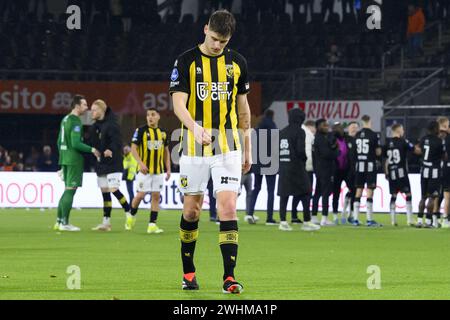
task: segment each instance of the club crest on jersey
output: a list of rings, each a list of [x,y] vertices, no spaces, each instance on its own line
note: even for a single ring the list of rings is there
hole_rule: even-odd
[[[180,177],[180,184],[182,188],[186,188],[188,186],[188,182],[187,177],[188,176],[182,175]]]
[[[234,76],[234,70],[233,65],[228,65],[224,66],[226,67],[226,73],[228,78],[233,78]]]

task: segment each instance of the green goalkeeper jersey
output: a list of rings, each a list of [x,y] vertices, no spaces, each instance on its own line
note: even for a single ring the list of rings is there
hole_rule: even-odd
[[[59,151],[59,165],[84,165],[84,159],[81,153],[82,152],[90,153],[93,148],[83,143],[83,126],[81,121],[79,117],[73,114],[69,114],[64,117],[61,123],[57,143]]]

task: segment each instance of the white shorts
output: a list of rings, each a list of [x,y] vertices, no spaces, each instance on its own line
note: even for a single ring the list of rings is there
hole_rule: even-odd
[[[228,191],[239,192],[242,168],[242,156],[240,151],[232,151],[227,153],[208,157],[194,157],[182,155],[180,161],[180,173],[179,190],[184,194],[202,194],[206,191],[208,182],[211,176],[213,181],[213,193],[215,198],[218,191]]]
[[[164,174],[156,174],[152,175],[150,174],[144,175],[143,173],[139,172],[136,176],[137,189],[136,187],[137,192],[162,192],[164,184]]]
[[[100,188],[111,188],[109,189],[115,188],[119,188],[121,183],[122,177],[122,172],[118,172],[114,173],[109,173],[111,174],[97,176],[97,181],[99,189]]]

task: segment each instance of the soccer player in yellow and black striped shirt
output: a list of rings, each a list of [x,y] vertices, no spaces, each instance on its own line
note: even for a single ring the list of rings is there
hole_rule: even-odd
[[[137,128],[132,138],[131,151],[139,166],[139,172],[136,177],[137,187],[137,194],[133,200],[130,213],[125,226],[126,230],[131,230],[135,223],[135,218],[139,205],[146,193],[151,192],[151,210],[150,219],[147,231],[149,233],[159,233],[164,232],[156,224],[159,208],[160,192],[162,191],[164,183],[164,172],[166,175],[165,180],[167,181],[170,177],[170,157],[168,145],[169,143],[168,137],[166,132],[158,126],[160,115],[156,109],[148,109],[146,118],[147,120],[147,125]]]
[[[203,195],[210,177],[212,177],[214,194],[217,200],[217,209],[220,221],[219,242],[224,263],[223,286],[223,293],[241,293],[244,287],[234,279],[234,269],[236,265],[238,246],[238,230],[236,210],[237,195],[240,186],[241,172],[248,172],[251,165],[250,138],[250,111],[247,99],[247,95],[250,89],[249,85],[246,60],[238,53],[226,47],[235,29],[235,17],[227,10],[220,10],[213,13],[204,29],[205,39],[202,44],[180,55],[176,61],[171,75],[170,92],[172,96],[175,113],[181,122],[183,130],[181,147],[183,152],[180,161],[180,174],[179,189],[184,195],[184,206],[180,226],[181,252],[184,273],[182,288],[186,290],[198,290],[193,259],[198,232],[198,222],[203,200]]]

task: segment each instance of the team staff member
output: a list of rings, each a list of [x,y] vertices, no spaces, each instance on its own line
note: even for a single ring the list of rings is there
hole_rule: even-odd
[[[138,163],[139,167],[139,172],[136,177],[137,187],[137,194],[132,203],[130,215],[127,216],[127,220],[125,226],[126,230],[131,230],[134,226],[139,205],[146,193],[151,192],[151,210],[147,233],[152,234],[156,234],[164,232],[156,224],[158,216],[160,197],[164,184],[164,172],[166,173],[165,180],[168,181],[171,174],[170,155],[168,146],[169,142],[167,132],[159,127],[160,113],[155,109],[148,109],[146,116],[147,123],[144,127],[137,128],[132,138],[132,142],[131,151],[133,156]]]
[[[306,171],[305,164],[307,158],[305,148],[305,133],[301,126],[305,118],[305,112],[297,107],[289,111],[288,115],[289,121],[289,125],[280,132],[280,166],[278,188],[278,194],[280,197],[280,222],[279,229],[283,231],[291,231],[292,227],[286,222],[286,213],[289,196],[293,196],[292,210],[294,211],[301,200],[304,214],[304,223],[301,230],[308,231],[312,231],[320,229],[320,227],[312,223],[309,210],[311,190],[311,185]]]
[[[182,123],[184,130],[182,145],[183,153],[180,160],[180,182],[179,187],[184,196],[183,214],[180,222],[181,254],[184,274],[182,288],[186,290],[195,290],[199,288],[195,274],[194,258],[195,246],[198,235],[198,223],[205,190],[210,176],[212,176],[214,193],[217,200],[217,210],[220,222],[219,242],[223,260],[224,271],[223,276],[223,293],[241,293],[244,286],[235,280],[234,271],[236,265],[238,249],[238,227],[236,211],[236,202],[240,184],[241,174],[249,171],[251,163],[250,128],[250,110],[246,95],[250,90],[246,60],[238,53],[226,47],[235,29],[236,22],[234,16],[226,10],[220,10],[213,13],[204,29],[205,39],[203,43],[180,55],[176,61],[171,75],[170,92],[172,96],[175,113]],[[241,131],[244,139],[239,139]]]
[[[126,182],[127,189],[129,196],[129,203],[132,203],[134,198],[134,182],[138,167],[138,164],[134,157],[132,156],[131,151],[131,147],[127,144],[123,149],[123,155],[124,153],[123,162],[124,171],[123,178]]]
[[[333,184],[336,164],[336,160],[339,154],[338,146],[334,135],[329,132],[329,125],[325,119],[320,119],[316,121],[317,134],[316,132],[313,148],[314,167],[315,169],[317,179],[316,188],[313,201],[313,216],[316,217],[317,215],[319,198],[322,197],[322,218],[320,224],[322,226],[334,226],[335,224],[328,220],[329,202],[329,196],[331,195]]]
[[[92,105],[91,110],[92,112],[91,117],[95,122],[91,128],[90,133],[90,137],[93,146],[97,148],[101,154],[100,160],[96,162],[95,169],[97,176],[98,185],[101,189],[103,200],[103,222],[97,226],[92,230],[107,231],[111,231],[111,219],[112,204],[111,193],[115,196],[126,213],[129,213],[130,207],[125,197],[119,189],[122,178],[123,171],[121,133],[117,118],[111,109],[106,104],[103,100],[96,100]]]

